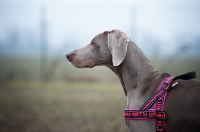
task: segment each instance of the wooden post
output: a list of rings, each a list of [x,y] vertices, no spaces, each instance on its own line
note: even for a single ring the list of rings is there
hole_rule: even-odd
[[[46,81],[48,78],[48,69],[47,71],[48,67],[47,69],[48,61],[48,52],[47,37],[47,28],[46,13],[47,11],[45,6],[41,6],[40,13],[40,76],[42,81]]]

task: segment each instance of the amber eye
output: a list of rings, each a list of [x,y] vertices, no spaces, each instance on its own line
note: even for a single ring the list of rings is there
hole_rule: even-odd
[[[91,45],[96,46],[96,43],[94,42],[92,42]]]

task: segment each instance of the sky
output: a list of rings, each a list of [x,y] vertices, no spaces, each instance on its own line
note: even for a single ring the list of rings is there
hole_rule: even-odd
[[[46,8],[47,32],[49,46],[57,49],[65,47],[81,47],[87,45],[91,40],[96,35],[107,30],[119,29],[127,33],[130,38],[139,45],[142,49],[146,50],[147,44],[149,42],[156,42],[160,44],[163,49],[169,49],[173,48],[177,38],[184,39],[181,41],[190,41],[195,36],[200,36],[200,0],[194,0],[187,1],[177,0],[118,0],[76,0],[0,0],[0,41],[4,41],[9,38],[9,33],[15,31],[20,34],[20,42],[29,43],[28,39],[32,37],[32,40],[37,44],[39,44],[41,9],[42,7]]]

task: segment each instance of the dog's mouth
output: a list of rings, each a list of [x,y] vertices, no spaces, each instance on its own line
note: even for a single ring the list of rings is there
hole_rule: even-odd
[[[71,63],[77,68],[92,68],[96,65],[94,64],[84,65],[76,64]]]
[[[93,68],[95,66],[91,65],[83,66],[84,67],[77,65],[73,65],[77,68]]]
[[[74,59],[71,59],[70,62],[73,63],[71,64],[77,68],[93,68],[95,65],[96,67],[96,65],[95,61],[91,60],[86,60],[84,61],[78,58]]]
[[[93,65],[88,65],[83,68],[93,68],[95,66]]]

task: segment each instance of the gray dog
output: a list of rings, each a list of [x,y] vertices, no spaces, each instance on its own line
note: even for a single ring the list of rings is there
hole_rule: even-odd
[[[125,33],[118,30],[113,30],[111,31],[106,31],[100,34],[93,38],[90,44],[83,48],[74,51],[66,55],[67,59],[77,68],[90,68],[102,65],[106,66],[112,70],[119,78],[126,96],[127,96],[127,109],[132,108],[140,108],[156,91],[163,79],[171,75],[167,73],[161,73],[155,69],[147,58],[138,46],[133,42],[129,38]],[[167,115],[166,125],[169,132],[200,132],[200,83],[192,80],[185,80],[177,79],[178,85],[169,92],[166,99],[165,108]],[[126,120],[126,123],[129,128],[131,132],[156,132],[156,121],[152,120],[142,120],[138,121],[132,120]]]

